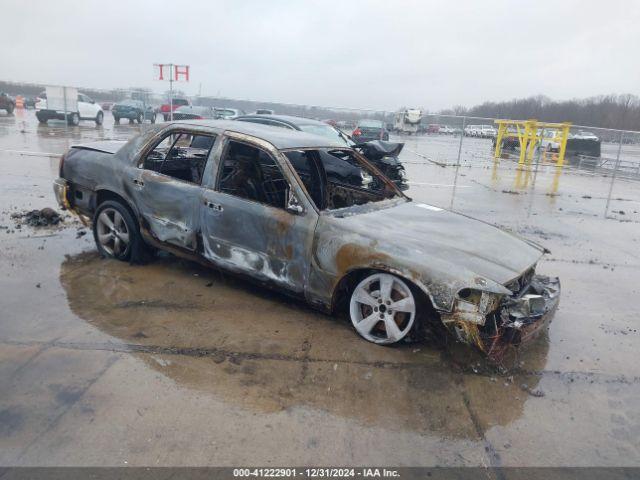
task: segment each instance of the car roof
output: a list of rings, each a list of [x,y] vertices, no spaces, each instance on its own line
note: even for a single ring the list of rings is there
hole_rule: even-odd
[[[172,124],[183,125],[203,126],[257,137],[270,143],[278,149],[303,148],[311,148],[315,147],[328,148],[336,148],[336,145],[331,143],[328,139],[322,136],[296,130],[292,130],[274,126],[270,126],[262,124],[232,120],[203,120],[193,121],[186,120],[172,122]]]
[[[286,123],[293,127],[297,127],[301,125],[322,125],[326,126],[327,124],[323,122],[313,119],[302,117],[289,115],[271,114],[247,114],[239,117],[239,119],[271,119]]]

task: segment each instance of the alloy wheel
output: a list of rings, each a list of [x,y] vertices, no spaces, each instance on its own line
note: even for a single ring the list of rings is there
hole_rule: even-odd
[[[387,273],[377,273],[367,277],[358,284],[353,291],[350,302],[350,315],[353,326],[362,337],[369,341],[380,344],[390,344],[400,341],[410,332],[415,320],[416,310],[416,302],[412,291],[402,280],[395,276]]]
[[[98,217],[97,222],[97,234],[98,240],[102,248],[110,255],[116,257],[120,257],[126,254],[128,248],[130,243],[130,237],[127,225],[122,215],[116,210],[112,208],[105,208]]]

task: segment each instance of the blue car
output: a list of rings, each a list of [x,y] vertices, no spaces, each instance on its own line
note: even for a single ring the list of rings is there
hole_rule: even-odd
[[[156,113],[153,107],[146,105],[143,101],[129,99],[116,103],[112,108],[112,114],[116,123],[119,123],[120,119],[126,118],[131,122],[136,121],[141,124],[145,120],[150,120],[151,123],[155,123],[156,119]]]

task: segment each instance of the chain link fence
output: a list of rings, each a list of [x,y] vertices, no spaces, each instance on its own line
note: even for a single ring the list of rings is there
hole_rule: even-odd
[[[495,155],[497,129],[496,118],[433,114],[423,114],[408,132],[400,128],[398,112],[276,103],[208,97],[195,97],[193,104],[240,109],[248,113],[261,109],[274,110],[276,114],[301,116],[329,122],[350,135],[364,118],[379,120],[389,132],[390,140],[403,142],[405,146],[400,158],[405,168],[410,187],[407,193],[416,199],[470,214],[478,213],[478,209],[491,210],[496,201],[502,202],[517,215],[554,214],[560,213],[602,216],[623,221],[640,222],[640,132],[571,125],[566,155],[562,166],[558,161],[557,145],[540,130],[540,137],[530,151],[527,163],[520,163],[520,144],[511,132],[499,155]],[[30,123],[28,112],[16,111],[15,122],[0,122],[1,130],[16,129],[24,134],[34,129],[40,138],[65,137],[72,142],[110,139],[125,140],[151,127],[147,121],[141,125],[113,124],[111,115],[105,110],[105,127],[93,128],[82,126],[73,128],[54,122],[44,126]],[[147,95],[146,102],[154,105],[162,102],[164,97]],[[118,96],[130,96],[135,92],[122,90]]]

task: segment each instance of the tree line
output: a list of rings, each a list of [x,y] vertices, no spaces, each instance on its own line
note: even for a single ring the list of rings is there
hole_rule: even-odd
[[[531,118],[548,122],[571,122],[578,125],[615,129],[640,131],[640,97],[630,94],[612,94],[580,99],[561,101],[555,101],[543,96],[537,96],[500,102],[485,102],[479,105],[469,108],[458,106],[439,112],[443,115],[463,115],[476,117],[499,118],[524,120]]]

